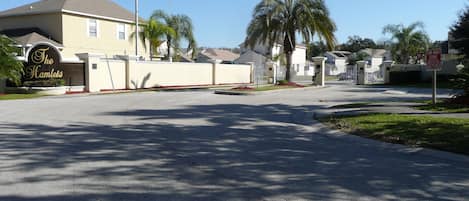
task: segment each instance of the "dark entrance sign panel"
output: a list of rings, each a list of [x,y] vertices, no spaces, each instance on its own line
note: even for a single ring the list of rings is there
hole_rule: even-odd
[[[52,79],[62,79],[64,75],[64,71],[60,69],[60,53],[53,47],[43,44],[45,45],[38,45],[33,48],[30,52],[28,56],[28,61],[25,65],[25,73],[24,80],[29,81],[43,80]]]
[[[61,61],[60,52],[54,47],[47,44],[41,44],[34,47],[29,51],[28,60],[24,64],[25,67],[24,72],[23,81],[36,81],[51,80],[58,79],[63,80],[66,86],[85,86],[85,63],[62,63]]]

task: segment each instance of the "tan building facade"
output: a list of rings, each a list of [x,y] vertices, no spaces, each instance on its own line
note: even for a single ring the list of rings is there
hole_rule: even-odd
[[[15,8],[6,11],[0,12],[0,32],[8,36],[17,37],[23,34],[30,34],[26,30],[37,30],[45,37],[60,44],[61,55],[64,60],[71,61],[78,60],[78,54],[89,53],[100,53],[112,58],[118,55],[135,55],[136,45],[136,40],[132,37],[135,29],[135,22],[133,13],[121,7],[110,0],[102,0],[98,1],[92,0],[48,0],[46,1],[41,1]],[[138,55],[144,58],[148,58],[149,53],[146,49],[142,41],[139,41]],[[20,44],[27,49],[37,44]],[[47,41],[35,41],[38,43]]]

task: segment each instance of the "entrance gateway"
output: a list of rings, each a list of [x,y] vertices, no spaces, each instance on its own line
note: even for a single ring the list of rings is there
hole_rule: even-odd
[[[46,85],[53,85],[59,82],[64,85],[72,87],[75,86],[85,86],[85,63],[75,62],[63,62],[59,50],[53,45],[46,43],[40,43],[28,50],[27,59],[24,63],[24,74],[22,78],[23,83],[32,86],[44,87]],[[54,87],[52,86],[46,86],[47,87]]]

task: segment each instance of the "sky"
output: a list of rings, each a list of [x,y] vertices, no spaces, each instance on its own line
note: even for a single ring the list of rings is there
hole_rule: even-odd
[[[330,11],[332,20],[336,23],[338,29],[335,35],[340,44],[347,41],[348,36],[356,35],[379,41],[390,37],[382,34],[383,26],[390,24],[402,24],[407,25],[417,21],[422,21],[425,25],[425,29],[432,40],[446,40],[449,27],[457,21],[459,13],[469,4],[469,0],[325,0]],[[241,44],[246,36],[246,29],[252,17],[253,8],[261,0],[140,0],[140,16],[148,18],[154,10],[161,9],[170,14],[184,14],[189,16],[193,21],[195,29],[195,35],[199,46],[210,47],[236,47]],[[0,10],[4,10],[36,1],[37,0],[1,0]],[[134,9],[134,0],[113,0],[133,12]]]

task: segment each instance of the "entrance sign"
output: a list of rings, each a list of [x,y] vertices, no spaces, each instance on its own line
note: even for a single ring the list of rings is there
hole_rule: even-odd
[[[427,52],[427,59],[426,61],[427,65],[427,69],[431,70],[433,71],[432,88],[432,103],[435,105],[437,101],[437,97],[436,99],[437,93],[437,71],[441,70],[441,49],[432,49]]]
[[[439,49],[432,49],[434,50],[429,50],[426,55],[427,60],[426,58],[427,68],[430,70],[441,70],[441,50]]]
[[[25,73],[24,80],[29,81],[41,80],[54,79],[62,79],[64,76],[64,72],[60,68],[60,53],[53,47],[49,45],[45,44],[41,44],[34,47],[29,53],[28,57],[28,61],[25,65]]]

